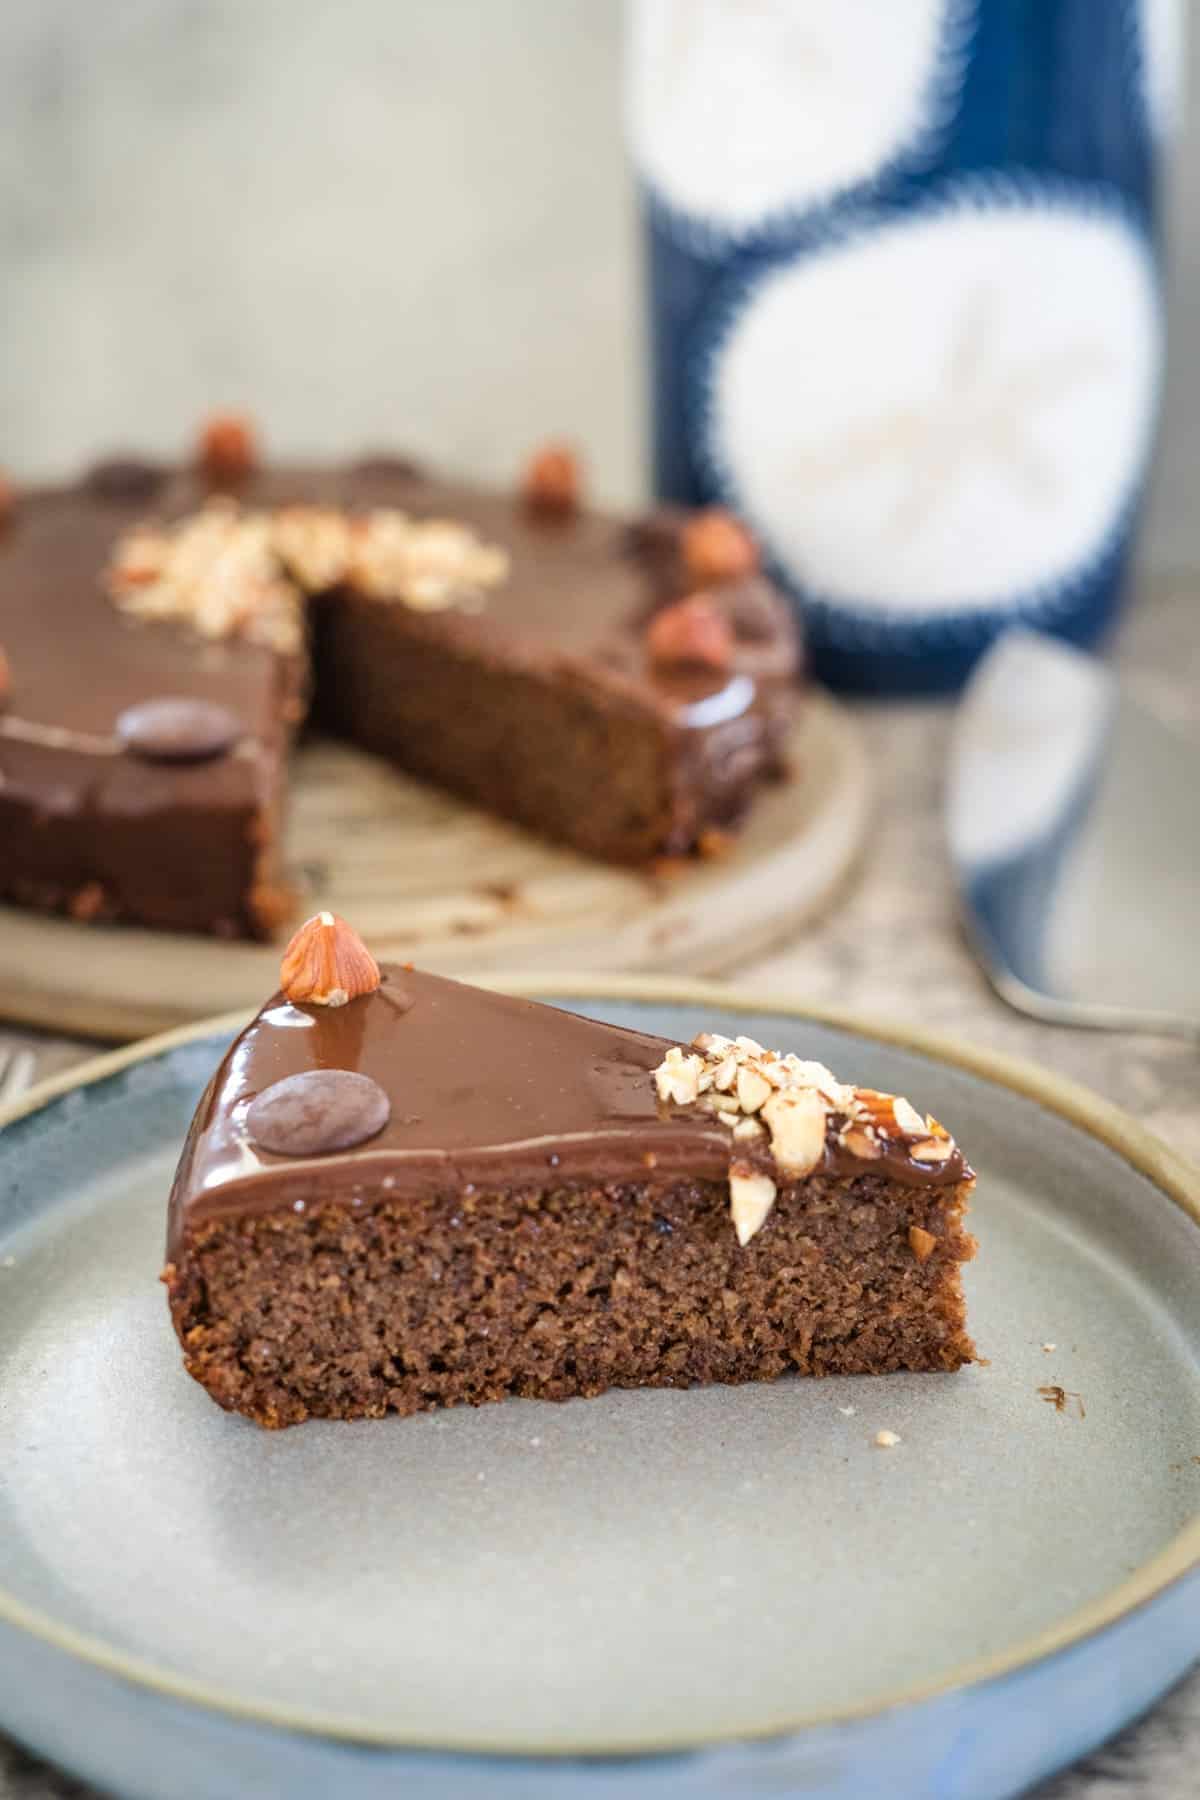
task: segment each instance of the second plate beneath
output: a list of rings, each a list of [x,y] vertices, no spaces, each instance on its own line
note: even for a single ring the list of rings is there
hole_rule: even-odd
[[[302,895],[296,920],[325,907],[350,919],[378,954],[448,974],[502,970],[614,969],[719,974],[765,949],[827,906],[857,857],[869,822],[871,784],[855,721],[822,690],[811,690],[787,748],[794,778],[762,792],[744,831],[726,856],[657,874],[608,866],[544,841],[345,745],[317,740],[299,751],[294,766],[288,846],[289,877]],[[122,927],[97,927],[0,906],[0,1016],[47,1028],[117,1039],[131,1038],[241,1007],[251,1010],[276,984],[279,948]]]

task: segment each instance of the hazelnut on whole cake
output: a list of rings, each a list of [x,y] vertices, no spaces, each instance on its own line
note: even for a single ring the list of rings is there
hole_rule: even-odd
[[[267,937],[291,910],[280,852],[291,740],[304,718],[492,811],[599,858],[631,864],[700,851],[740,821],[763,783],[782,774],[782,743],[797,706],[798,643],[790,609],[760,571],[754,541],[728,514],[661,511],[633,524],[585,506],[579,458],[561,443],[539,451],[512,492],[487,492],[433,478],[400,457],[378,456],[330,468],[264,465],[251,421],[223,413],[207,423],[185,468],[115,456],[72,485],[18,491],[0,483],[0,638],[6,675],[0,695],[0,899],[74,915],[231,936]]]
[[[165,1283],[187,1370],[224,1407],[273,1428],[315,1417],[350,1418],[523,1396],[560,1400],[621,1387],[763,1380],[785,1375],[957,1369],[973,1359],[959,1271],[976,1247],[963,1222],[975,1178],[951,1135],[906,1099],[843,1084],[825,1067],[748,1039],[704,1033],[688,1046],[400,967],[378,965],[355,931],[324,913],[302,926],[283,957],[282,986],[230,1048],[199,1105],[171,1191]]]

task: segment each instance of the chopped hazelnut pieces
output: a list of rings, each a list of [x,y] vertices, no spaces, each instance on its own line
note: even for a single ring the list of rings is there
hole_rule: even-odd
[[[353,585],[372,598],[399,601],[414,611],[433,612],[455,608],[479,611],[486,600],[486,591],[507,579],[510,558],[504,549],[481,542],[471,527],[452,519],[416,520],[393,509],[379,509],[352,524],[348,577]]]
[[[678,1047],[672,1047],[667,1053],[663,1061],[655,1071],[655,1082],[660,1099],[686,1105],[696,1100],[700,1093],[699,1081],[704,1065],[701,1056],[688,1054]]]
[[[106,577],[109,596],[121,610],[145,619],[176,619],[208,638],[242,637],[285,653],[300,649],[304,628],[304,597],[348,581],[369,598],[399,602],[414,611],[479,610],[489,589],[506,579],[509,563],[505,550],[483,543],[468,526],[449,520],[414,520],[398,511],[383,508],[358,519],[332,508],[293,505],[273,512],[243,510],[233,498],[219,495],[197,513],[168,527],[140,525],[119,539]]]
[[[302,598],[272,549],[269,515],[242,512],[233,500],[215,497],[199,512],[169,527],[136,526],[118,540],[106,577],[109,597],[120,610],[147,620],[177,620],[209,639],[240,637],[285,653],[299,650],[303,634]]]
[[[773,1205],[777,1187],[768,1175],[734,1153],[734,1145],[753,1145],[756,1157],[769,1153],[776,1170],[791,1180],[803,1179],[823,1163],[828,1143],[867,1165],[880,1160],[889,1149],[897,1149],[909,1159],[934,1165],[949,1160],[957,1151],[953,1140],[934,1121],[924,1118],[904,1098],[841,1084],[824,1064],[766,1049],[750,1036],[727,1037],[713,1032],[698,1033],[690,1047],[672,1046],[652,1074],[661,1103],[702,1109],[731,1134],[731,1208],[740,1243],[748,1243]],[[932,1253],[937,1240],[922,1228],[911,1227],[908,1240],[915,1256],[922,1262]]]
[[[920,1114],[907,1099],[866,1088],[854,1089],[854,1102],[839,1138],[842,1147],[856,1154],[863,1154],[861,1143],[863,1139],[882,1147],[894,1145],[919,1164],[931,1166],[948,1161],[955,1153],[955,1142],[936,1121]]]
[[[925,1263],[936,1248],[936,1238],[923,1228],[914,1225],[909,1227],[908,1235],[909,1243],[918,1262]]]
[[[352,535],[349,517],[336,509],[312,505],[292,505],[274,513],[271,537],[273,551],[288,573],[302,588],[311,593],[331,589],[345,578],[350,563]]]
[[[768,1176],[745,1165],[735,1163],[731,1166],[729,1178],[731,1214],[739,1244],[744,1248],[762,1227],[772,1208],[776,1194],[776,1185]]]
[[[532,513],[553,517],[567,517],[579,509],[582,485],[579,459],[572,447],[563,443],[549,443],[539,448],[529,460],[523,477],[522,492],[526,506]]]
[[[814,1087],[782,1089],[773,1094],[761,1112],[771,1134],[772,1153],[778,1166],[792,1178],[803,1178],[812,1172],[822,1160],[825,1148],[827,1115],[824,1099]]]
[[[899,1446],[902,1440],[898,1434],[888,1429],[881,1429],[875,1435],[874,1442],[877,1447],[887,1449]]]
[[[293,1003],[337,1007],[377,990],[381,981],[379,967],[359,936],[345,921],[329,912],[320,912],[299,928],[287,946],[281,962],[281,987],[285,998]]]
[[[683,558],[689,576],[700,583],[718,583],[738,580],[754,573],[759,567],[759,550],[751,534],[733,514],[721,508],[713,508],[694,514],[683,526],[681,540]]]
[[[259,462],[257,437],[251,421],[246,415],[232,412],[219,412],[210,416],[203,426],[199,438],[196,460],[210,480],[217,484],[241,481],[250,474]]]
[[[928,1131],[926,1121],[916,1110],[907,1099],[897,1096],[892,1099],[892,1111],[895,1122],[900,1131],[906,1134],[924,1137]]]
[[[755,1113],[770,1099],[775,1090],[765,1076],[751,1064],[748,1063],[736,1068],[735,1090],[739,1106],[746,1113]]]
[[[646,632],[646,647],[652,666],[659,669],[705,669],[723,673],[731,668],[735,650],[734,632],[725,615],[708,595],[697,594],[663,609],[651,619]]]

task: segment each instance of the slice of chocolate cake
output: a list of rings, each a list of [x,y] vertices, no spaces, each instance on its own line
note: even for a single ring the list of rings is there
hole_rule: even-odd
[[[173,494],[167,474],[129,466],[122,479],[24,494],[0,546],[0,647],[9,672],[0,692],[0,898],[83,920],[118,918],[159,927],[240,936],[266,936],[284,914],[278,847],[289,739],[304,710],[304,647],[301,623],[276,589],[273,606],[263,606],[258,631],[202,637],[171,622],[135,621],[111,603],[101,585],[117,537],[146,507]]]
[[[824,1066],[767,1050],[749,1039],[703,1035],[690,1047],[394,966],[379,970],[354,932],[327,913],[303,926],[283,959],[283,986],[228,1052],[201,1102],[180,1162],[171,1201],[165,1282],[187,1369],[221,1405],[274,1428],[317,1416],[347,1418],[522,1395],[561,1400],[614,1387],[761,1380],[783,1375],[956,1369],[973,1359],[958,1268],[975,1250],[963,1222],[974,1178],[952,1137],[902,1098],[842,1085]]]
[[[692,852],[739,822],[763,781],[781,773],[782,741],[796,704],[797,645],[789,609],[760,573],[751,540],[727,514],[660,514],[636,526],[582,506],[575,461],[562,449],[536,457],[520,490],[494,494],[432,479],[396,457],[331,468],[261,468],[246,429],[227,419],[208,430],[195,465],[177,471],[128,460],[102,465],[77,485],[18,494],[0,546],[0,897],[75,915],[234,935],[267,936],[287,910],[279,841],[289,742],[309,703],[315,723],[481,805],[585,852],[624,863]]]

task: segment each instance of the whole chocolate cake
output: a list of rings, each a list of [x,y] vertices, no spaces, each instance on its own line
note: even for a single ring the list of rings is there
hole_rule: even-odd
[[[741,819],[761,782],[781,773],[781,745],[796,702],[797,647],[789,610],[758,570],[753,542],[729,515],[664,512],[633,524],[584,508],[575,460],[561,448],[537,456],[518,492],[487,493],[433,479],[402,459],[377,457],[341,468],[261,468],[247,427],[229,418],[211,424],[194,465],[176,470],[126,458],[98,466],[79,484],[11,495],[0,550],[0,898],[72,914],[234,936],[267,936],[290,910],[279,848],[289,743],[304,717],[488,808],[598,857],[634,863],[706,848]]]
[[[627,1386],[755,1381],[783,1375],[956,1369],[972,1359],[959,1272],[975,1247],[962,1222],[975,1178],[951,1136],[902,1098],[841,1084],[824,1066],[710,1033],[685,1046],[399,967],[379,968],[347,925],[325,913],[302,927],[283,958],[283,986],[235,1042],[199,1103],[170,1198],[166,1283],[187,1369],[221,1405],[274,1428],[317,1416],[348,1418],[523,1395],[557,1400]]]

